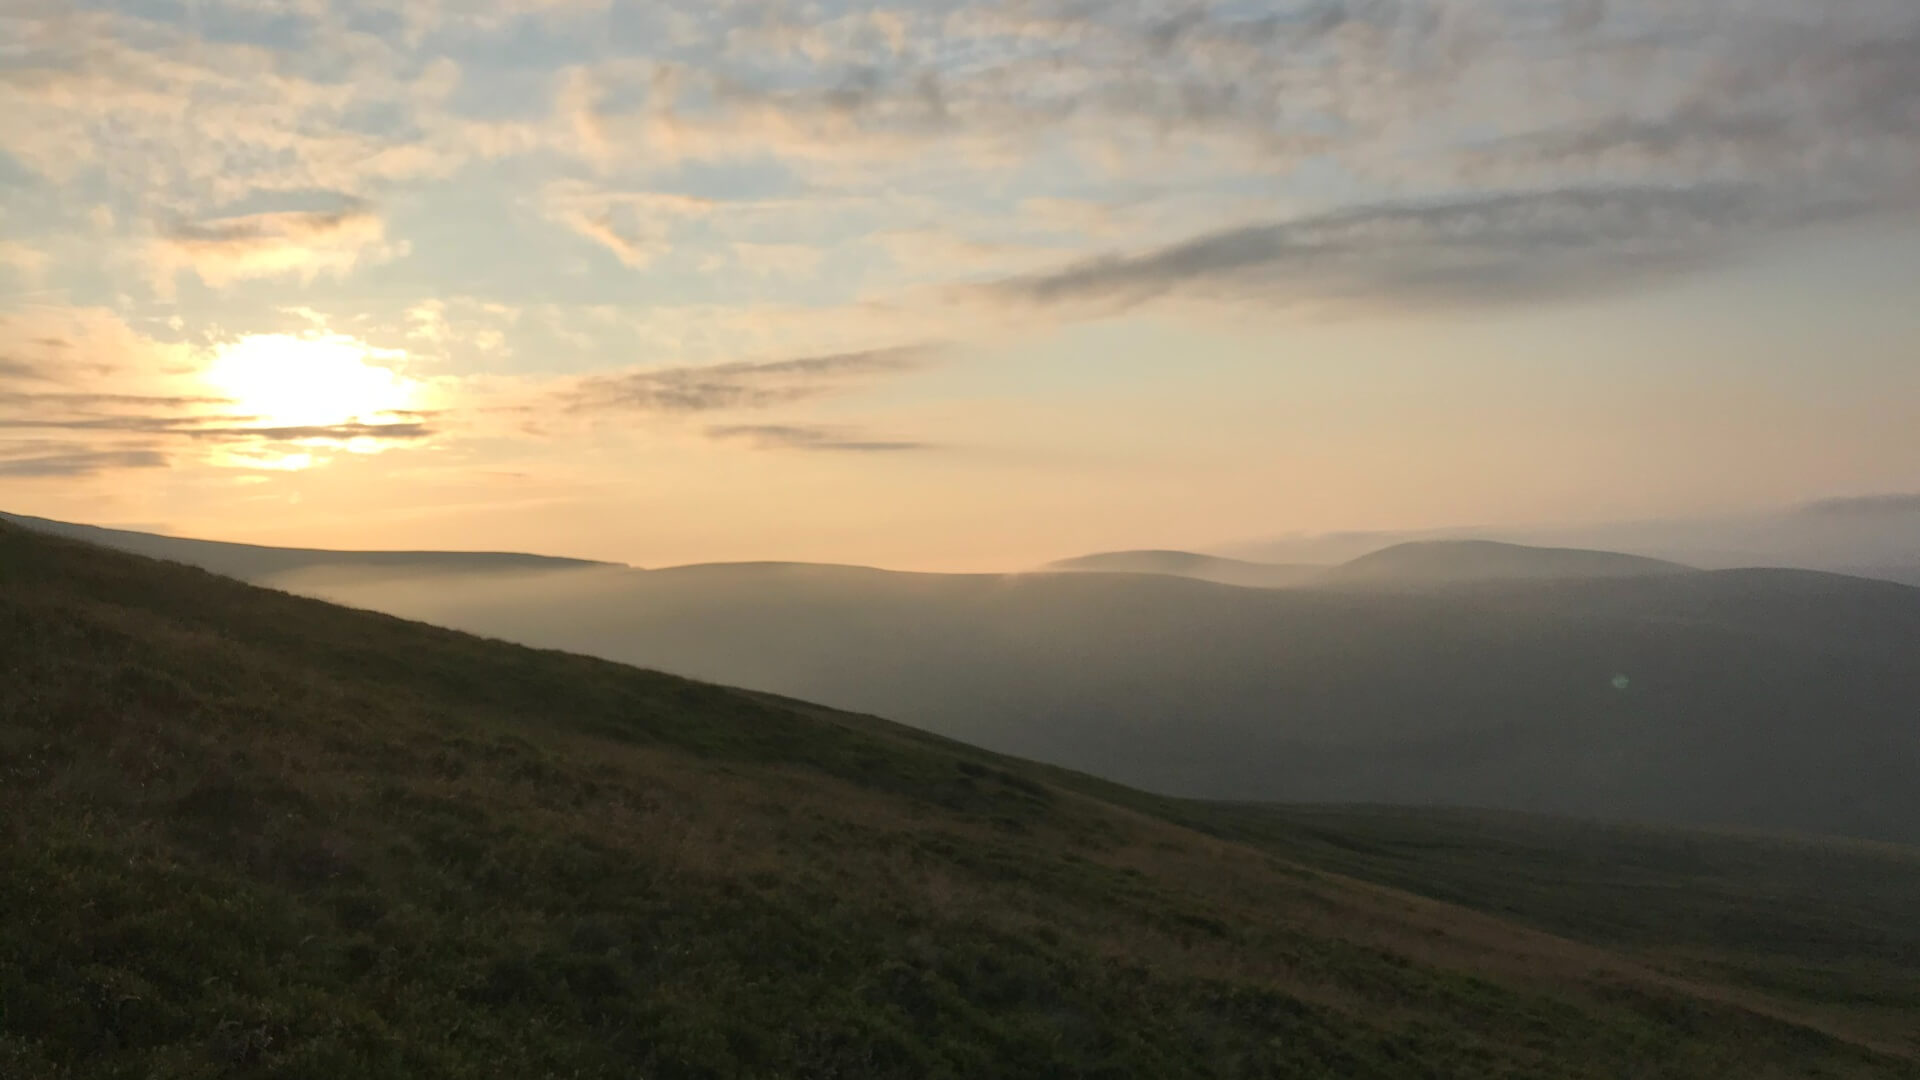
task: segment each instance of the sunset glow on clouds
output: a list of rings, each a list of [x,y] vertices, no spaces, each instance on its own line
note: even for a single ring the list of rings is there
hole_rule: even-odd
[[[1200,544],[1285,531],[1641,514],[1920,486],[1920,427],[1897,404],[1919,399],[1920,10],[1907,0],[1574,0],[1209,3],[644,4],[620,0],[82,4],[29,0],[0,14],[0,507],[239,539],[369,546],[513,546],[647,563],[766,555],[982,567],[1125,544]]]

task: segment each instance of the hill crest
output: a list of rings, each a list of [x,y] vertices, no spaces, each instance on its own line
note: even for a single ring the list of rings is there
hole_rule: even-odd
[[[1414,541],[1398,544],[1353,559],[1327,571],[1321,579],[1324,584],[1445,584],[1483,581],[1643,577],[1695,572],[1694,568],[1660,559],[1592,549],[1537,547],[1487,539]]]

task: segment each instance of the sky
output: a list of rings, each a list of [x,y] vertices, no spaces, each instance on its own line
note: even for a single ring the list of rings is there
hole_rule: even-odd
[[[640,3],[623,0],[412,0],[397,4],[262,0],[11,0],[0,8],[0,510],[175,534],[304,546],[529,550],[650,565],[761,558],[865,563],[908,569],[1000,569],[1119,547],[1204,547],[1294,533],[1634,520],[1920,489],[1920,8],[1903,0],[1327,0],[1267,3]]]

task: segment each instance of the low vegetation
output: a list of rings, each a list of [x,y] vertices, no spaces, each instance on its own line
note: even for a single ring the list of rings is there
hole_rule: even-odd
[[[1862,964],[1873,920],[1892,943],[1882,974],[1913,973],[1910,930],[1883,905],[1834,911],[1844,950],[1809,939],[1773,951],[1766,891],[1711,897],[1697,957],[1661,928],[1582,922],[1621,903],[1609,894],[1589,905],[1552,854],[1476,844],[1473,828],[1406,833],[1412,819],[1182,803],[987,754],[874,720],[558,653],[527,649],[245,586],[220,577],[0,526],[0,1077],[1683,1077],[1920,1077],[1920,1046],[1883,1022],[1902,997],[1861,997],[1864,967],[1824,981],[1814,963]],[[1912,863],[1866,857],[1889,889],[1914,888]],[[1678,874],[1664,910],[1691,910]],[[1592,881],[1616,879],[1598,848]]]

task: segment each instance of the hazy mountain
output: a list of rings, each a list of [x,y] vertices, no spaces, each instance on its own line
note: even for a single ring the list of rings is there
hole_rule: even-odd
[[[1439,540],[1401,543],[1324,570],[1317,580],[1322,585],[1368,585],[1423,586],[1484,581],[1638,577],[1690,572],[1690,567],[1666,561],[1605,551],[1537,547],[1483,540]]]
[[[1912,565],[1883,565],[1848,567],[1842,568],[1839,572],[1854,576],[1873,578],[1916,586],[1920,586],[1920,561]]]
[[[1584,1078],[1912,1078],[1920,1064],[1910,1022],[1920,975],[1920,860],[1912,851],[1602,829],[1568,823],[1212,806],[1167,800],[953,744],[884,721],[355,612],[0,524],[0,1073],[10,1077],[227,1076],[918,1077],[937,1076]]]
[[[1284,563],[1341,563],[1400,543],[1439,540],[1496,540],[1537,546],[1586,548],[1642,555],[1710,569],[1762,566],[1823,570],[1920,584],[1920,495],[1898,494],[1826,499],[1775,511],[1706,517],[1538,527],[1472,527],[1400,532],[1351,532],[1293,536],[1221,547],[1218,553],[1247,560]]]
[[[1045,572],[1088,572],[1162,574],[1245,587],[1289,587],[1313,581],[1325,568],[1313,565],[1260,563],[1183,551],[1161,550],[1141,550],[1100,553],[1056,561],[1041,567]]]
[[[560,648],[888,716],[943,735],[1169,793],[1220,798],[1476,805],[1622,819],[1811,830],[1920,841],[1920,736],[1911,708],[1920,698],[1920,589],[1804,571],[1725,571],[1378,588],[1246,589],[1149,574],[934,575],[803,564],[764,563],[449,576],[327,566],[255,577],[273,586],[529,644]]]
[[[1043,571],[1158,574],[1247,587],[1276,588],[1308,586],[1403,586],[1422,587],[1480,581],[1625,577],[1684,572],[1692,568],[1663,560],[1604,551],[1530,546],[1486,540],[1427,540],[1400,543],[1370,552],[1334,566],[1262,563],[1183,551],[1132,551],[1095,554],[1046,564]]]
[[[1920,840],[1920,740],[1910,708],[1920,697],[1920,591],[1892,584],[1793,571],[1738,571],[1570,582],[1516,582],[1421,592],[1241,589],[1154,575],[945,576],[764,563],[548,576],[520,585],[314,582],[292,574],[277,585],[524,642],[563,648],[886,714],[949,736],[1172,793],[1225,798],[1470,804],[1646,820],[1819,830]]]

